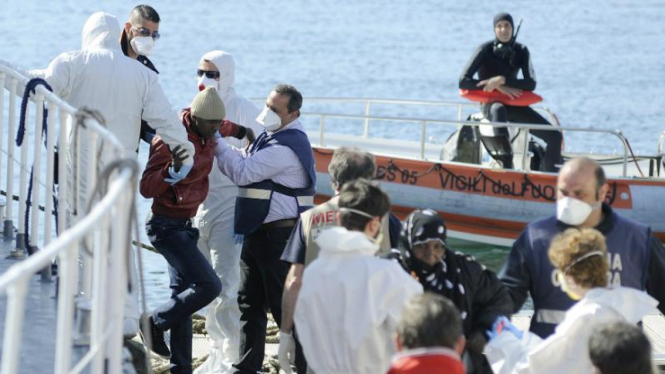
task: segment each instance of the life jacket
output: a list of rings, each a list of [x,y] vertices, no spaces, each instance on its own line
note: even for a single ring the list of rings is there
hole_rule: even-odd
[[[337,217],[339,196],[333,196],[330,200],[300,214],[301,218],[302,230],[306,250],[304,266],[307,267],[312,261],[318,257],[320,248],[316,240],[321,233],[330,228],[340,226]],[[389,230],[389,214],[382,218],[382,224],[381,231],[383,235],[378,254],[389,253],[391,248]]]
[[[530,224],[526,229],[531,243],[531,250],[526,254],[532,279],[530,292],[534,303],[534,314],[531,320],[530,331],[544,338],[552,334],[557,324],[563,321],[566,311],[576,303],[561,290],[556,276],[556,272],[548,257],[548,250],[553,237],[568,227],[559,223],[554,216]],[[647,270],[650,252],[650,229],[646,226],[617,214],[613,211],[609,210],[613,224],[607,232],[603,232],[606,238],[609,268],[608,280],[610,286],[619,285],[644,290],[646,286]]]
[[[314,157],[310,143],[305,133],[296,129],[287,129],[269,135],[264,131],[254,142],[248,152],[250,157],[257,152],[277,144],[289,147],[297,156],[301,164],[308,174],[310,182],[306,188],[291,188],[277,183],[269,179],[243,186],[239,186],[236,202],[235,213],[234,229],[237,234],[246,235],[251,234],[259,228],[269,213],[271,200],[274,192],[293,197],[300,214],[313,206],[313,198],[315,193],[316,175],[314,164]]]

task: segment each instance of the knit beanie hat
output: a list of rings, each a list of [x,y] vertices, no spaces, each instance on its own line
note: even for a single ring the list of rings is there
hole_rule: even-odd
[[[191,104],[191,114],[196,117],[206,120],[223,120],[225,117],[225,108],[223,103],[214,87],[206,87],[205,89],[197,94]]]
[[[514,28],[514,24],[512,16],[508,13],[504,12],[500,13],[499,13],[494,17],[493,22],[493,26],[496,27],[497,23],[500,21],[504,20],[509,22],[512,28]]]

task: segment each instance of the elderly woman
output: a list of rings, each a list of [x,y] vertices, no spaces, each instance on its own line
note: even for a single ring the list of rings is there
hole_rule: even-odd
[[[548,253],[551,262],[558,271],[558,281],[563,291],[575,300],[581,300],[567,311],[564,321],[556,328],[555,333],[544,340],[531,333],[518,331],[507,319],[499,319],[493,328],[493,337],[486,349],[486,354],[495,373],[503,374],[508,373],[592,373],[592,364],[589,357],[588,346],[589,339],[595,328],[610,322],[622,321],[634,324],[638,323],[643,316],[655,308],[658,302],[642,291],[622,287],[608,288],[608,270],[607,251],[604,235],[593,229],[568,229],[553,240]]]
[[[482,353],[486,342],[485,332],[490,328],[497,317],[510,315],[512,304],[509,294],[495,274],[476,261],[473,257],[451,250],[446,244],[446,227],[443,221],[434,210],[417,210],[409,215],[403,225],[398,245],[399,249],[391,252],[387,257],[394,259],[400,263],[402,267],[422,284],[425,291],[434,292],[450,299],[461,312],[464,332],[467,342],[463,357],[468,373],[491,373],[490,368]]]

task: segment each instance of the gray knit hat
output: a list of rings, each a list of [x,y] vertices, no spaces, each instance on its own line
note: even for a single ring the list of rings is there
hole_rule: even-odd
[[[225,116],[225,107],[215,88],[211,87],[206,87],[205,89],[197,94],[191,104],[191,114],[196,117],[206,120],[223,120]]]

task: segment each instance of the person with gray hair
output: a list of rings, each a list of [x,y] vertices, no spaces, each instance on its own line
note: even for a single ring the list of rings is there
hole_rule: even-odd
[[[317,257],[320,249],[316,242],[319,235],[329,229],[339,225],[335,215],[338,211],[339,192],[345,184],[361,179],[373,179],[376,171],[376,165],[372,154],[354,147],[342,147],[334,150],[331,162],[328,167],[331,184],[335,196],[328,201],[302,213],[290,237],[281,259],[291,264],[290,270],[285,283],[282,301],[282,318],[279,355],[281,367],[288,367],[288,354],[293,358],[296,351],[301,352],[293,337],[293,315],[296,302],[302,283],[302,275],[305,267]],[[381,251],[386,252],[391,249],[390,232],[394,232],[395,239],[401,227],[397,218],[387,218],[382,221],[382,230]]]
[[[460,357],[464,350],[465,342],[460,312],[450,300],[438,294],[427,292],[411,299],[404,308],[400,321],[397,327],[396,342],[398,352],[393,358],[392,364],[388,374],[444,373],[453,374],[465,374],[465,368]]]
[[[594,374],[654,374],[659,372],[655,370],[651,357],[652,348],[649,340],[640,327],[624,322],[615,322],[600,327],[593,332],[589,340],[589,352],[591,361],[594,367]]]

